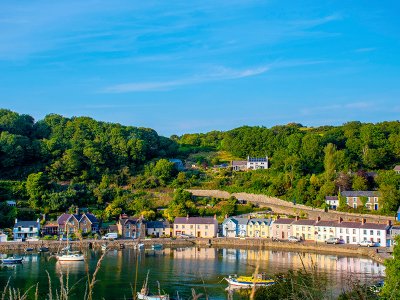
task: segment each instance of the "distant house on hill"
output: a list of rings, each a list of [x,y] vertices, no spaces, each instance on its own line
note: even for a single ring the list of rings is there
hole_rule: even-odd
[[[394,168],[394,171],[398,174],[400,174],[400,165],[396,165]]]
[[[379,201],[380,193],[377,191],[343,191],[340,196],[346,197],[347,206],[348,205],[354,208],[355,208],[359,207],[363,205],[363,199],[364,197],[366,201],[365,206],[366,208],[371,210],[375,210],[375,211],[379,209]]]
[[[326,196],[325,199],[326,204],[329,205],[329,208],[335,210],[339,207],[339,201],[338,196]]]
[[[248,156],[246,160],[231,161],[232,169],[232,170],[237,171],[254,170],[263,169],[267,169],[269,168],[268,163],[269,161],[267,156],[265,157],[252,157]]]

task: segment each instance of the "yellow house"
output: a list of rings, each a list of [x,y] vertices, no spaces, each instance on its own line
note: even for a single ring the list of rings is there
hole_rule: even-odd
[[[253,237],[266,238],[270,237],[270,226],[272,221],[271,219],[267,219],[253,218],[255,219],[250,219],[247,224],[247,233],[248,237]]]
[[[218,228],[218,221],[216,220],[216,216],[212,217],[192,217],[186,216],[188,217],[179,217],[175,218],[173,229],[173,235],[175,236],[186,235],[195,237],[206,238],[212,238],[217,236]]]
[[[315,240],[315,230],[316,232],[315,226],[316,220],[300,219],[297,216],[296,221],[295,220],[292,224],[292,235],[297,236],[295,237],[300,238],[303,240]]]

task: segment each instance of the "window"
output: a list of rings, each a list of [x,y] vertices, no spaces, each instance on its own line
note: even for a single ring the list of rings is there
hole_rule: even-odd
[[[311,227],[309,225],[308,230],[309,231],[311,231]]]
[[[182,225],[182,229],[186,228],[185,227],[185,225]]]
[[[179,225],[175,225],[175,228],[178,229],[179,227]]]
[[[373,235],[373,230],[370,230],[370,235]]]
[[[363,230],[363,234],[366,235],[367,234],[367,230]]]
[[[343,233],[343,229],[341,227],[340,232],[341,233]]]
[[[356,229],[353,229],[353,234],[356,234]]]
[[[357,204],[355,203],[353,203],[353,208],[357,208]]]
[[[276,225],[276,228],[279,229],[279,225]]]
[[[355,244],[356,241],[356,237],[353,237],[353,241]]]
[[[350,229],[346,228],[346,234],[349,234],[349,230]]]
[[[357,202],[357,197],[353,197],[353,202]]]
[[[377,238],[377,243],[381,244],[379,243],[381,243],[381,239],[379,238]]]
[[[380,231],[378,229],[377,234],[379,237],[380,235]]]
[[[207,226],[206,224],[205,229],[208,229],[208,225]]]
[[[374,201],[375,203],[378,202],[378,197],[374,197]]]
[[[190,229],[193,229],[193,225],[190,225]]]
[[[302,225],[302,231],[306,230],[305,229],[304,225],[303,227]]]

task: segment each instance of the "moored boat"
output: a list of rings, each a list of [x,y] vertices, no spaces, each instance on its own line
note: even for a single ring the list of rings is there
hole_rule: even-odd
[[[153,250],[162,250],[163,249],[163,245],[161,244],[154,244],[151,246]]]
[[[158,294],[153,294],[149,292],[148,283],[149,272],[148,272],[145,280],[142,287],[141,291],[137,293],[137,299],[142,300],[171,300],[168,294],[162,294],[160,290],[160,286],[158,282]]]
[[[84,261],[84,255],[78,252],[74,251],[68,251],[64,254],[60,255],[57,256],[58,261],[63,262],[69,261],[70,262]]]
[[[1,261],[3,264],[18,264],[22,263],[23,259],[22,257],[9,257],[7,258],[2,258]]]
[[[273,285],[275,282],[274,280],[268,277],[265,273],[260,273],[262,274],[258,274],[255,276],[237,276],[236,274],[232,275],[230,275],[226,278],[224,278],[228,283],[230,288],[250,288],[254,286],[258,287],[265,286]]]
[[[26,247],[28,248],[25,248],[25,252],[32,252],[34,249],[30,247]]]
[[[38,250],[38,252],[49,252],[49,248],[47,247],[40,247]]]

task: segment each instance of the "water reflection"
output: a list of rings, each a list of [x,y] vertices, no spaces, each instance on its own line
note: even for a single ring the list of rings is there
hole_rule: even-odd
[[[290,269],[297,269],[315,264],[332,279],[329,283],[336,289],[345,284],[349,276],[363,280],[371,280],[384,275],[384,266],[367,258],[332,255],[265,250],[239,249],[226,249],[190,247],[186,248],[166,248],[160,251],[138,251],[133,249],[111,250],[106,253],[100,270],[97,276],[98,283],[95,290],[98,299],[123,299],[132,294],[131,285],[134,285],[137,269],[137,286],[140,286],[150,270],[149,284],[152,290],[156,290],[158,280],[163,288],[172,295],[178,291],[181,296],[188,297],[192,288],[202,291],[206,288],[212,299],[226,299],[225,291],[226,283],[220,280],[228,274],[252,274],[258,264],[259,270],[274,274],[284,272]],[[47,270],[56,283],[60,273],[69,274],[71,284],[85,277],[87,267],[93,273],[102,251],[86,251],[86,262],[67,262],[59,263],[49,255],[30,254],[25,256],[24,263],[20,266],[8,268],[0,268],[0,286],[4,286],[10,277],[13,287],[26,288],[38,282],[43,291],[47,291]],[[76,287],[77,293],[85,288],[85,279]]]

